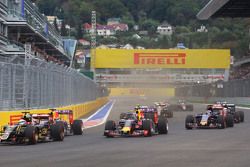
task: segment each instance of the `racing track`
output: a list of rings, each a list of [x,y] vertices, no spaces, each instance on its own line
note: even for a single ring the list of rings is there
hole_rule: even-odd
[[[3,167],[53,167],[69,167],[73,166],[86,167],[96,167],[100,166],[105,167],[161,167],[199,167],[203,166],[220,167],[245,167],[249,166],[250,144],[250,125],[249,121],[250,115],[250,111],[245,110],[245,122],[241,124],[237,124],[234,128],[219,130],[220,129],[208,130],[184,130],[184,120],[187,113],[183,112],[174,113],[174,118],[170,120],[170,131],[168,135],[155,136],[148,138],[139,137],[135,138],[106,138],[102,136],[104,127],[103,125],[85,130],[84,136],[76,136],[66,137],[64,142],[58,142],[40,143],[36,145],[32,145],[28,146],[24,145],[14,146],[16,145],[0,145],[0,166]],[[148,99],[143,103],[141,99],[133,98],[117,97],[116,102],[110,114],[109,118],[117,120],[120,112],[125,112],[132,108],[136,103],[145,104],[151,104],[158,98]],[[201,105],[195,105],[195,112],[202,112],[205,107]]]

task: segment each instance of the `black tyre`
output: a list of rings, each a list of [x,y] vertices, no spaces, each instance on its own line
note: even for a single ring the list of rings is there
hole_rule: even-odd
[[[240,112],[238,111],[236,111],[234,115],[234,119],[235,123],[240,123],[240,119],[241,121],[240,116]]]
[[[105,125],[105,130],[115,130],[116,129],[116,125],[114,121],[112,120],[108,120]]]
[[[158,130],[159,134],[167,134],[168,132],[168,122],[166,118],[160,117],[158,121]]]
[[[68,127],[67,122],[61,121],[56,121],[56,123],[54,124],[61,126],[64,130],[65,135],[69,135],[67,133],[67,129]]]
[[[244,112],[243,111],[239,111],[240,117],[240,122],[244,122]]]
[[[193,129],[194,121],[194,116],[192,115],[187,115],[185,121],[185,128],[189,130],[189,129]]]
[[[223,116],[219,115],[217,118],[216,123],[217,121],[217,125],[219,129],[224,129],[226,126],[226,124],[224,120]]]
[[[64,122],[62,121],[56,121],[56,124],[61,126],[64,127]]]
[[[143,123],[142,127],[143,125],[143,130],[147,131],[147,135],[144,136],[148,137],[152,136],[151,129],[151,120],[145,120],[144,119]]]
[[[173,111],[168,111],[169,115],[169,118],[173,118]]]
[[[234,119],[233,115],[229,114],[230,115],[227,115],[226,119],[227,127],[233,127],[234,125]]]
[[[64,139],[64,127],[61,126],[61,124],[54,124],[56,125],[52,125],[51,128],[51,137],[54,139],[52,140],[59,141],[63,141]]]
[[[114,121],[112,120],[108,120],[105,124],[105,131],[114,131],[116,129],[116,125]],[[112,137],[114,136],[110,136],[109,133],[110,132],[104,132],[104,136],[109,137],[107,138]]]
[[[81,120],[74,120],[72,126],[72,130],[74,135],[82,135],[83,133],[83,121]]]
[[[29,144],[36,144],[38,141],[38,133],[35,128],[36,127],[31,126],[27,126],[25,129],[24,134],[25,138],[29,140],[28,143]]]

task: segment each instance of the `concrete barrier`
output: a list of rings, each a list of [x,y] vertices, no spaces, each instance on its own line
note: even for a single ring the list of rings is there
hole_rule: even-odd
[[[94,101],[87,102],[82,104],[68,106],[55,108],[55,109],[62,110],[71,110],[75,113],[73,115],[75,120],[99,108],[103,105],[108,102],[108,98],[106,97],[102,97],[104,98],[99,98]],[[5,126],[3,125],[14,123],[18,121],[23,114],[21,113],[24,112],[30,112],[31,114],[38,113],[49,113],[52,111],[48,109],[50,108],[46,109],[38,109],[26,110],[8,111],[0,111],[0,126]]]
[[[213,103],[217,101],[225,101],[229,103],[233,103],[239,106],[250,106],[250,97],[175,97],[175,99],[185,99],[191,102],[206,103]]]

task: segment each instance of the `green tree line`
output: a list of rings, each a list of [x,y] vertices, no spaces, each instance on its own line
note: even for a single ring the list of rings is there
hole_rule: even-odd
[[[91,11],[94,10],[97,12],[97,22],[101,24],[106,24],[108,18],[118,17],[125,23],[129,24],[130,31],[125,33],[119,33],[117,39],[108,39],[98,38],[98,42],[104,44],[114,43],[123,44],[130,43],[135,46],[138,45],[148,48],[170,48],[176,46],[177,42],[182,42],[189,48],[227,48],[231,49],[233,55],[237,57],[248,55],[249,49],[249,33],[250,19],[223,19],[221,18],[204,21],[197,20],[196,16],[199,11],[207,4],[209,0],[33,0],[37,5],[42,13],[46,15],[55,15],[64,20],[64,24],[69,24],[70,26],[75,28],[75,35],[77,38],[88,37],[87,35],[82,33],[82,24],[91,21]],[[171,36],[160,36],[155,33],[157,26],[163,22],[167,22],[174,27],[174,34]],[[148,31],[148,35],[144,35],[141,39],[135,39],[131,37],[136,32],[132,30],[134,25],[138,25],[140,29]],[[208,33],[201,33],[196,31],[201,25],[205,25],[208,30]]]

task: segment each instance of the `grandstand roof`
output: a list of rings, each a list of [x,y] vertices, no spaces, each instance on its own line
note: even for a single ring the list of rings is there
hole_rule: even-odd
[[[197,18],[201,20],[205,20],[210,18],[210,17],[214,18],[215,17],[250,17],[250,1],[248,0],[210,0],[210,2],[197,14]]]

